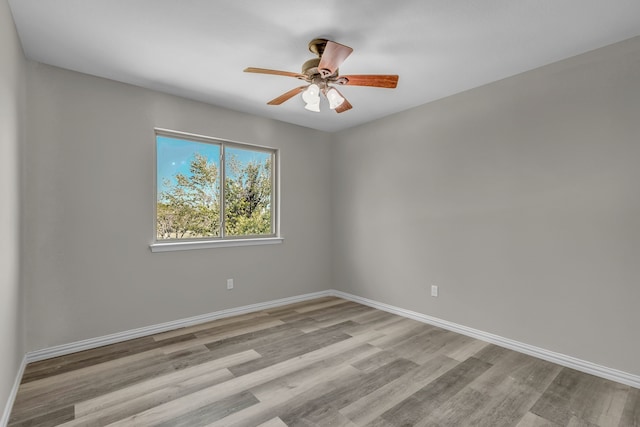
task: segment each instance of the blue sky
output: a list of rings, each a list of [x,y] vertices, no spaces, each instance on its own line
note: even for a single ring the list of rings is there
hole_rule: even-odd
[[[159,193],[165,189],[163,182],[166,178],[175,183],[174,176],[179,173],[190,176],[189,166],[191,161],[194,157],[195,153],[199,153],[215,164],[219,169],[220,165],[220,145],[190,141],[161,135],[157,135],[156,141],[157,147],[157,188]],[[270,153],[243,149],[226,146],[226,153],[227,158],[234,156],[244,164],[253,161],[263,162],[270,157]]]
[[[165,189],[163,181],[168,178],[172,183],[175,182],[174,176],[180,173],[190,177],[189,167],[190,163],[196,153],[199,153],[208,158],[209,162],[213,161],[219,169],[220,148],[218,145],[189,141],[158,135],[156,139],[157,147],[157,188],[159,193]]]

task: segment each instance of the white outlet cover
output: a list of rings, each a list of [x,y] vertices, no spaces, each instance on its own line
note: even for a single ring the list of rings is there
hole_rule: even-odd
[[[438,296],[438,286],[434,285],[432,285],[431,288],[431,296],[436,297]]]

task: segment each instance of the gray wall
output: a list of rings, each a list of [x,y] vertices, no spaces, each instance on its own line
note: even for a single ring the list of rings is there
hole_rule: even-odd
[[[640,341],[638,337],[640,289],[640,38],[636,38],[404,112],[336,135],[333,147],[334,284],[338,289],[632,373],[640,375]],[[440,285],[440,298],[429,297],[431,284]]]
[[[0,227],[2,231],[0,242],[0,418],[14,381],[24,353],[22,296],[19,277],[20,230],[20,198],[19,193],[20,178],[20,148],[23,136],[25,86],[24,81],[25,61],[6,0],[0,0]]]
[[[26,220],[29,225],[25,235],[28,351],[249,304],[324,290],[331,287],[329,220],[330,181],[329,166],[331,145],[328,134],[243,114],[111,81],[35,63],[29,63],[29,125],[26,155]],[[281,148],[282,205],[281,226],[284,243],[278,245],[224,248],[151,254],[148,246],[153,237],[155,148],[154,126]],[[235,290],[226,291],[226,278],[235,278]]]

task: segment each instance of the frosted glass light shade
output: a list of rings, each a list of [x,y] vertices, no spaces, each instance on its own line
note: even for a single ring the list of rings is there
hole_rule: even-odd
[[[337,90],[331,88],[326,94],[331,109],[335,109],[343,103],[345,99],[339,94]]]
[[[315,112],[320,112],[319,103],[319,98],[317,103],[308,103],[305,105],[305,109]]]
[[[302,99],[308,104],[312,104],[319,103],[320,96],[319,95],[320,91],[318,86],[315,84],[310,84],[306,90],[302,93]]]

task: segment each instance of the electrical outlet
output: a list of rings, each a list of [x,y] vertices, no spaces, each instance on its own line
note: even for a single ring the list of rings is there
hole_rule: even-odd
[[[434,297],[438,297],[438,286],[434,285],[432,285],[431,288],[431,296]]]
[[[230,290],[234,288],[234,283],[233,279],[227,279],[227,290]]]

